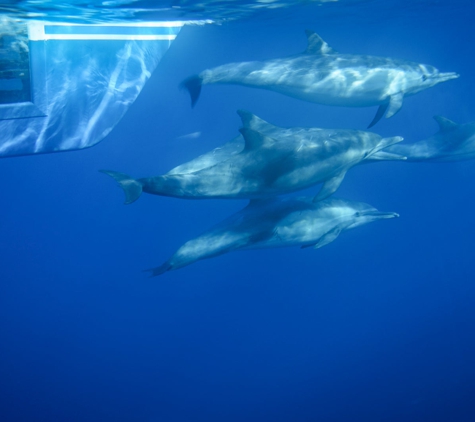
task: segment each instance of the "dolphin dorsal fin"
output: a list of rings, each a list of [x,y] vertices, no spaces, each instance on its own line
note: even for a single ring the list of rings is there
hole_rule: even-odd
[[[250,112],[245,110],[238,110],[237,112],[241,119],[243,127],[253,129],[258,131],[266,127],[272,128],[276,127]]]
[[[249,151],[254,150],[261,148],[264,144],[269,138],[258,132],[252,129],[244,127],[239,129],[244,138],[245,142],[245,150]]]
[[[458,125],[456,123],[444,117],[440,116],[434,116],[434,118],[438,124],[440,129],[440,131],[445,131],[453,129]]]
[[[309,30],[305,30],[306,36],[307,36],[308,44],[307,48],[305,51],[306,54],[323,55],[335,53],[335,51],[317,34],[313,31]]]

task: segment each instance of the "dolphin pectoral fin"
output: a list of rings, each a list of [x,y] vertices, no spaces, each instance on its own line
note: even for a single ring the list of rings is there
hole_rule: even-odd
[[[439,126],[441,132],[447,131],[456,128],[458,125],[454,122],[444,117],[440,116],[434,116],[433,118],[435,119]]]
[[[382,118],[389,106],[388,102],[384,104],[381,104],[378,109],[375,116],[371,122],[368,127],[368,129],[372,127]]]
[[[130,204],[136,201],[140,196],[142,192],[142,184],[138,181],[125,174],[113,171],[99,170],[101,172],[110,176],[115,179],[118,184],[124,190],[125,196],[125,204]]]
[[[181,82],[181,84],[179,85],[181,89],[185,89],[189,92],[191,99],[191,106],[194,107],[200,95],[202,84],[202,79],[199,75],[194,75],[190,77]]]
[[[314,249],[317,249],[322,247],[332,242],[338,237],[342,230],[342,228],[338,227],[336,227],[330,231],[320,238],[318,242],[314,245]]]
[[[401,92],[390,96],[389,103],[387,103],[380,105],[374,118],[368,127],[369,129],[373,126],[382,118],[387,110],[386,118],[390,118],[398,112],[402,106],[404,96],[405,95]]]
[[[346,169],[338,175],[326,181],[317,195],[313,198],[313,203],[315,203],[325,199],[334,193],[338,189],[344,178],[346,173]]]
[[[403,103],[404,94],[401,92],[396,94],[395,94],[390,97],[389,106],[386,116],[386,118],[389,118],[396,114],[401,108]]]
[[[332,242],[338,237],[342,230],[342,228],[340,227],[335,227],[320,238],[317,243],[305,245],[301,245],[301,249],[312,247],[316,249],[320,248]]]

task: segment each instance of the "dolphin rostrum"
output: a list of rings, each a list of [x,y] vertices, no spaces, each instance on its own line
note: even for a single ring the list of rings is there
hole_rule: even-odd
[[[210,153],[177,167],[164,175],[138,179],[113,171],[101,170],[115,179],[125,192],[126,204],[134,202],[142,192],[158,195],[191,199],[222,198],[248,199],[268,197],[297,191],[324,182],[314,201],[323,200],[335,192],[341,183],[348,169],[362,162],[380,160],[400,160],[406,158],[399,155],[386,153],[383,149],[403,140],[400,136],[385,138],[371,132],[352,130],[340,130],[313,128],[299,128],[283,129],[272,125],[252,114],[244,111],[239,111],[244,125],[240,130],[244,139],[242,151],[236,141],[226,144],[222,153],[217,155],[217,159]]]
[[[331,198],[315,203],[309,198],[305,198],[251,200],[248,206],[208,230],[198,237],[187,242],[177,250],[173,256],[161,266],[151,269],[151,276],[157,276],[165,272],[181,268],[200,260],[217,256],[236,250],[295,246],[320,248],[335,240],[341,232],[377,220],[398,217],[398,213],[390,212],[380,212],[368,204]]]
[[[205,70],[197,75],[192,76],[182,82],[181,86],[190,92],[192,107],[198,101],[202,84],[234,84],[265,89],[281,93],[291,97],[325,105],[356,107],[380,106],[369,128],[377,123],[385,113],[388,119],[400,110],[405,96],[411,95],[442,82],[459,77],[455,72],[440,73],[435,67],[408,61],[373,56],[340,54],[334,50],[314,32],[307,30],[308,45],[306,50],[302,53],[283,58],[261,61],[232,63]]]
[[[430,137],[412,144],[392,146],[387,150],[397,154],[403,154],[407,157],[408,161],[415,162],[438,162],[461,161],[475,158],[475,122],[463,124],[458,124],[444,117],[438,116],[433,116],[439,126],[439,131]]]

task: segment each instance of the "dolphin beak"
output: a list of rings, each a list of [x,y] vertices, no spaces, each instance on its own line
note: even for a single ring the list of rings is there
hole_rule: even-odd
[[[370,222],[375,221],[382,219],[386,219],[395,218],[399,217],[399,214],[394,212],[381,212],[377,210],[373,209],[374,210],[369,210],[358,212],[355,215],[356,218],[355,222],[347,227],[349,229],[355,228],[359,226]]]
[[[394,212],[382,212],[375,210],[370,210],[366,211],[358,212],[359,216],[369,217],[372,220],[395,218],[399,217],[399,214]]]
[[[379,212],[374,215],[379,219],[399,218],[399,214],[394,212]]]
[[[444,82],[449,80],[458,78],[460,75],[455,72],[447,72],[443,73],[439,73],[436,77],[437,81],[440,82]]]

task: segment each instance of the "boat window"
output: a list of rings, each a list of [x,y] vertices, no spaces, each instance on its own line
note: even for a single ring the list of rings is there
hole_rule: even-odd
[[[28,40],[28,33],[26,24],[12,21],[8,21],[8,24],[3,23],[0,27],[0,104],[11,104],[31,101],[30,64]]]

